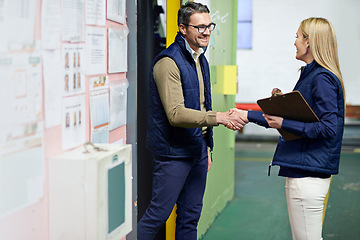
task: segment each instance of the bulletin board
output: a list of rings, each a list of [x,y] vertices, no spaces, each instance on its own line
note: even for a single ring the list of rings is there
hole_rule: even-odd
[[[0,40],[0,77],[2,85],[0,89],[0,108],[7,116],[0,119],[0,239],[6,239],[7,234],[13,236],[20,234],[17,239],[31,239],[31,234],[12,232],[12,224],[22,225],[28,222],[38,234],[34,239],[43,239],[47,232],[47,210],[48,163],[52,157],[77,147],[88,141],[96,143],[126,143],[127,107],[128,73],[128,36],[130,32],[127,21],[126,0],[22,0],[16,1],[6,0],[0,2],[0,31],[4,33]],[[33,212],[39,212],[35,217]]]

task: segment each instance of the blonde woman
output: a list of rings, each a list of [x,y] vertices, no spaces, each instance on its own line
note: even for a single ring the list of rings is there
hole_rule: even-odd
[[[237,110],[247,117],[248,121],[267,127],[284,130],[302,137],[300,140],[286,141],[280,136],[276,151],[273,158],[272,165],[280,165],[279,176],[286,177],[286,194],[290,224],[294,240],[322,240],[322,220],[324,200],[329,189],[331,175],[338,174],[339,162],[344,126],[344,88],[338,58],[336,37],[333,27],[329,21],[323,18],[309,18],[302,21],[296,35],[295,46],[297,50],[296,59],[306,62],[306,66],[301,68],[300,78],[293,89],[300,91],[303,96],[319,118],[319,122],[306,123],[263,114],[262,112]]]

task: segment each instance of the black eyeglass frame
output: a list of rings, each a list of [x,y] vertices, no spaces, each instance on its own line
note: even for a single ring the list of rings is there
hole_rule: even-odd
[[[207,30],[205,29],[209,29],[210,32],[214,30],[216,26],[216,23],[210,23],[210,24],[206,26],[202,25],[198,26],[187,24],[182,24],[185,26],[190,26],[196,28],[197,28],[197,29],[199,33],[203,33]],[[204,30],[203,31],[199,30],[201,29],[204,28]]]

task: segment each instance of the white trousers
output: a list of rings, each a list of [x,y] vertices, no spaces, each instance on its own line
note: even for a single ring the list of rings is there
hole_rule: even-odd
[[[286,195],[289,217],[293,240],[322,240],[322,221],[325,198],[329,190],[330,182],[330,178],[326,178],[326,179],[309,177],[303,178],[292,178],[286,177]]]

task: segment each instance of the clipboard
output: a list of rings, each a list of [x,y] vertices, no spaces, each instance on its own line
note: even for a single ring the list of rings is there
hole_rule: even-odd
[[[260,107],[264,113],[271,115],[278,116],[288,119],[295,120],[303,122],[315,122],[320,121],[316,115],[298,90],[292,92],[288,93],[258,100],[257,103]],[[300,139],[303,137],[285,131],[281,129],[278,129],[279,132],[286,141]]]

